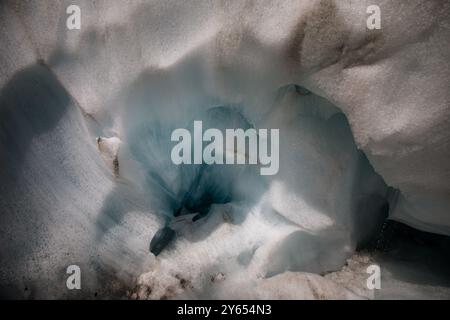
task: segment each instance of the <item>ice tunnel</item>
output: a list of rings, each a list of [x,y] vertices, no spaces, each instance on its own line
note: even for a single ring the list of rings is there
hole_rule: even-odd
[[[68,1],[23,2],[10,0],[0,3],[0,297],[11,299],[95,299],[99,298],[166,299],[335,299],[450,298],[450,193],[449,68],[450,1],[410,1],[401,5],[396,2],[376,1],[384,12],[381,30],[368,30],[366,23],[368,1],[284,1],[277,5],[269,1],[150,1],[70,1],[81,8],[82,25],[77,31],[66,28]],[[262,175],[261,170],[268,163],[176,164],[171,157],[175,143],[171,134],[182,127],[194,141],[197,135],[194,123],[201,120],[203,131],[254,130],[258,153],[264,146],[261,130],[279,130],[276,174]],[[214,152],[249,159],[252,152],[250,143],[241,151],[234,142],[230,150],[224,141]],[[67,290],[68,266],[78,266],[82,274],[80,290]],[[381,267],[381,289],[367,288],[368,267],[374,265]],[[199,142],[202,150],[217,138]],[[263,150],[275,158],[273,145]]]

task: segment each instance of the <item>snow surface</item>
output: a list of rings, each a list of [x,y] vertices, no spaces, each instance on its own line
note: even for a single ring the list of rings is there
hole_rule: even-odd
[[[450,140],[449,119],[450,1],[441,1],[257,1],[50,1],[28,2],[8,0],[0,3],[0,199],[1,295],[26,298],[120,296],[143,298],[209,297],[298,298],[373,298],[321,275],[340,270],[359,246],[379,232],[389,202],[389,217],[425,231],[450,235]],[[207,217],[179,230],[176,240],[157,258],[149,253],[148,245],[154,233],[169,221],[177,202],[198,175],[198,167],[177,167],[170,162],[170,132],[206,116],[214,125],[243,120],[255,128],[280,128],[280,171],[276,176],[262,177],[251,167],[210,168],[199,183],[198,195],[213,189],[216,201]],[[81,266],[83,290],[76,292],[65,290],[66,268],[73,263]],[[382,30],[366,30],[366,7],[376,2],[382,8]],[[78,31],[65,28],[67,5],[79,4],[82,10],[82,29]],[[207,113],[219,106],[230,112],[227,116]],[[400,190],[400,195],[391,198],[388,186]]]

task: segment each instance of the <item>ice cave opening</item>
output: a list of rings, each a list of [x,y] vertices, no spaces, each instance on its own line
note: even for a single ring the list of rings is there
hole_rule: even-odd
[[[334,228],[334,224],[340,225],[349,235],[349,247],[362,246],[364,242],[369,242],[380,229],[388,214],[388,189],[380,176],[376,174],[363,152],[358,150],[353,140],[350,127],[344,114],[335,106],[298,85],[288,85],[279,89],[273,102],[276,107],[256,121],[261,125],[281,130],[283,144],[288,141],[288,137],[296,135],[297,126],[304,128],[301,134],[290,143],[296,140],[295,157],[291,145],[281,145],[281,160],[286,168],[277,177],[261,177],[256,168],[245,165],[209,165],[175,164],[169,159],[170,150],[174,143],[168,136],[169,130],[165,129],[166,123],[154,118],[137,129],[133,121],[132,125],[133,135],[123,144],[128,143],[121,155],[120,167],[129,168],[129,160],[133,159],[139,168],[135,169],[144,180],[141,187],[153,195],[157,194],[159,200],[166,209],[160,211],[164,216],[167,224],[158,235],[166,245],[175,235],[167,229],[176,217],[192,214],[192,222],[207,215],[213,204],[224,204],[245,203],[247,208],[255,207],[268,191],[271,185],[285,183],[286,176],[293,176],[292,171],[302,169],[306,174],[297,174],[295,180],[290,181],[289,189],[294,195],[298,192],[313,207],[322,205],[325,201],[333,201],[333,211],[328,208],[320,213],[325,216],[329,215],[330,227]],[[245,106],[229,106],[207,107],[191,119],[181,119],[180,123],[187,127],[194,122],[202,121],[204,130],[211,128],[218,130],[247,129],[256,127],[244,116]],[[330,200],[318,189],[311,191],[311,184],[303,180],[313,181],[321,179],[319,173],[327,172],[339,187],[343,188],[342,193],[349,192],[341,199],[336,195]],[[263,205],[265,211],[277,212],[270,202]],[[126,169],[120,175],[131,181],[140,181],[134,176],[127,177]],[[284,217],[284,212],[299,210],[295,207],[276,213]],[[323,272],[328,270],[316,270],[314,266],[309,272]],[[304,271],[300,267],[290,266],[295,271]],[[323,228],[318,221],[312,228]],[[311,166],[309,161],[315,161],[318,167]],[[294,162],[297,168],[293,170],[291,166]],[[323,155],[327,155],[325,159],[317,159]],[[247,155],[250,147],[248,143],[246,149]],[[171,106],[162,106],[164,110]],[[185,217],[180,220],[186,222]],[[307,155],[305,149],[310,151]],[[341,206],[341,211],[336,210]],[[280,119],[280,115],[286,118]],[[345,203],[337,205],[341,201]]]
[[[389,219],[389,210],[396,206],[401,191],[386,185],[382,177],[376,173],[363,151],[357,148],[348,120],[340,109],[325,99],[298,85],[287,85],[278,89],[267,113],[256,115],[239,105],[200,108],[198,115],[187,119],[182,118],[179,125],[202,119],[208,128],[279,128],[281,137],[280,154],[280,173],[274,176],[261,176],[256,169],[247,166],[199,165],[174,165],[168,158],[167,130],[162,129],[164,124],[153,118],[151,128],[144,125],[143,134],[133,125],[132,146],[123,148],[135,153],[121,156],[126,163],[130,158],[137,159],[138,166],[149,172],[143,184],[162,199],[164,194],[168,203],[163,226],[156,234],[163,245],[156,250],[159,255],[167,245],[168,250],[156,265],[156,269],[143,274],[139,279],[135,297],[145,298],[196,297],[229,297],[234,294],[243,297],[306,297],[321,298],[316,291],[322,292],[323,297],[388,298],[399,294],[398,284],[408,289],[410,297],[444,297],[447,293],[445,286],[432,294],[427,281],[448,283],[448,273],[443,271],[449,262],[433,260],[438,256],[446,254],[447,237],[427,234]],[[368,267],[380,261],[389,265],[393,274],[384,275],[391,282],[381,295],[367,289],[365,284]],[[180,265],[199,268],[190,258],[198,250],[208,251],[208,277],[201,272],[181,270]],[[403,275],[408,280],[396,280],[397,270],[405,267],[394,258],[398,253],[412,266]],[[285,288],[287,281],[306,281],[308,289]],[[428,275],[421,260],[430,258],[434,261],[429,267],[441,271],[437,274]],[[426,280],[420,285],[407,283],[415,277]],[[344,291],[333,288],[334,282],[344,286]],[[322,275],[319,279],[309,279],[314,275]],[[151,150],[152,156],[142,156]],[[166,273],[162,281],[160,272]]]

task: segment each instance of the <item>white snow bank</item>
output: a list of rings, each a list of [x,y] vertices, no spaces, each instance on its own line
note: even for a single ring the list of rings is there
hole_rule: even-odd
[[[370,31],[365,27],[366,7],[374,1],[290,1],[224,2],[194,1],[101,1],[51,1],[29,2],[3,1],[0,7],[0,87],[1,222],[2,278],[6,295],[44,297],[77,295],[63,289],[66,266],[79,263],[86,276],[86,291],[79,294],[87,298],[101,286],[105,295],[123,289],[112,278],[128,283],[130,278],[148,270],[158,280],[139,280],[143,287],[156,281],[170,288],[169,277],[191,281],[195,297],[209,292],[210,274],[226,274],[228,279],[240,279],[243,274],[253,282],[250,291],[263,285],[256,279],[271,276],[278,280],[292,277],[287,271],[326,272],[339,269],[357,246],[375,232],[383,215],[387,190],[383,180],[373,170],[366,157],[387,184],[400,190],[398,201],[390,203],[390,217],[431,232],[450,235],[449,133],[449,68],[450,5],[448,1],[376,1],[382,9],[382,30]],[[230,218],[223,206],[217,205],[206,221],[200,221],[184,233],[156,260],[148,252],[148,243],[158,228],[167,222],[175,199],[196,176],[196,169],[176,170],[166,155],[171,146],[166,137],[175,128],[188,126],[191,120],[215,106],[232,107],[255,128],[280,128],[280,174],[263,179],[250,170],[242,173],[239,168],[212,171],[199,189],[213,189],[232,198],[228,206],[241,208]],[[123,144],[107,150],[106,161],[120,164],[117,178],[108,170],[95,145],[95,137],[117,137]],[[82,31],[68,31],[65,26],[65,8],[74,2],[82,8]],[[300,85],[315,93],[308,95],[290,83]],[[223,191],[223,178],[233,186],[231,190]],[[299,297],[315,297],[314,291],[304,291]],[[334,292],[331,296],[348,297],[347,291]],[[277,280],[263,280],[270,287]],[[310,281],[309,275],[298,282]],[[150,297],[165,296],[154,292]]]

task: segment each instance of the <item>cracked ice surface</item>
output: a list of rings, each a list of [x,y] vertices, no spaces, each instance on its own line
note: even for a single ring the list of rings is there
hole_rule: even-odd
[[[104,296],[122,295],[137,278],[137,286],[129,296],[145,298],[201,297],[233,297],[352,298],[368,296],[320,274],[339,270],[361,242],[378,230],[388,192],[386,184],[401,191],[395,201],[390,200],[390,217],[429,232],[450,235],[449,133],[450,27],[450,1],[413,1],[404,2],[376,1],[383,9],[383,28],[374,32],[365,28],[366,7],[374,1],[274,1],[237,2],[193,1],[47,1],[33,2],[3,1],[0,5],[0,87],[0,185],[1,273],[2,295],[25,297],[91,297],[95,291]],[[177,170],[168,157],[171,145],[167,137],[174,128],[185,126],[214,106],[232,106],[256,128],[280,128],[280,173],[263,179],[251,170],[241,173],[239,168],[212,171],[199,189],[215,188],[231,197],[231,203],[214,205],[206,218],[180,231],[175,241],[157,259],[148,252],[149,239],[165,222],[174,205],[161,185],[161,178],[171,194],[182,194],[186,183],[195,179],[196,169]],[[66,266],[78,263],[83,271],[84,291],[76,293],[64,290]],[[65,8],[74,2],[80,5],[83,14],[82,31],[68,31],[65,27]],[[289,84],[296,84],[314,92],[308,94]],[[231,191],[223,187],[225,182],[233,186]]]

